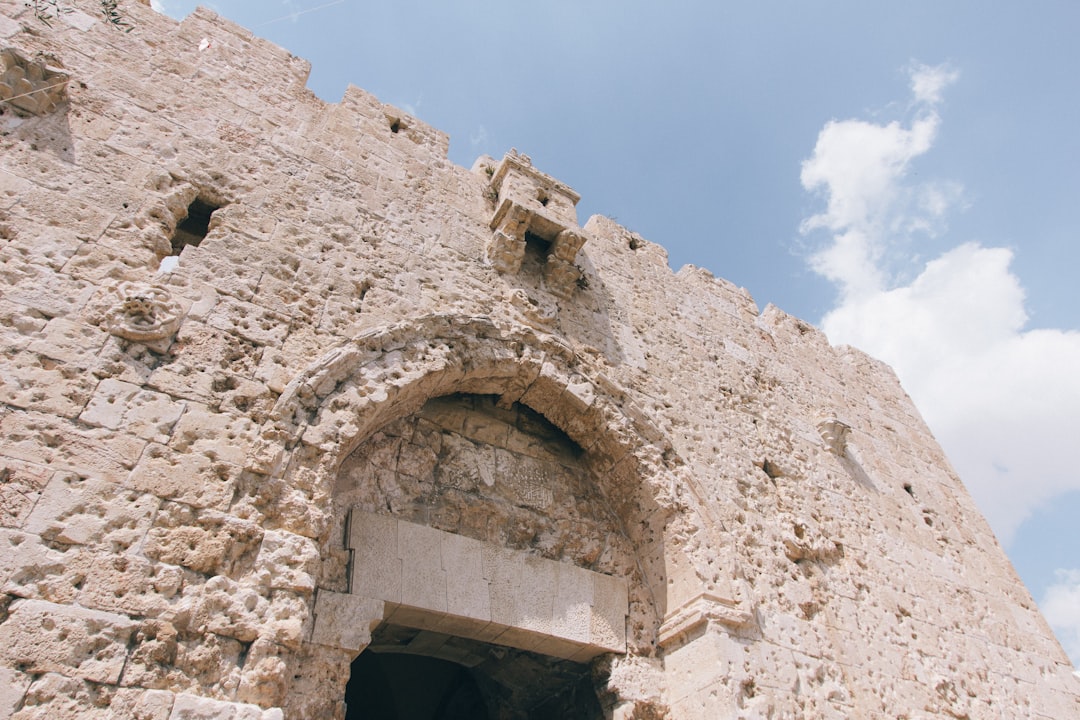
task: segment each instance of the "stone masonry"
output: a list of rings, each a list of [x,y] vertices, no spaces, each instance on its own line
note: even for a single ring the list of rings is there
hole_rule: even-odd
[[[447,136],[353,86],[333,105],[306,90],[307,63],[204,9],[178,23],[134,2],[122,7],[135,30],[123,34],[101,20],[99,2],[80,0],[46,26],[22,0],[0,0],[0,717],[27,719],[256,720],[353,717],[367,690],[348,690],[358,656],[436,658],[467,669],[491,717],[722,718],[1080,718],[1080,681],[965,489],[890,369],[853,349],[831,347],[820,331],[699,268],[669,269],[664,249],[600,216],[578,225],[576,193],[516,151],[462,169],[447,160]]]

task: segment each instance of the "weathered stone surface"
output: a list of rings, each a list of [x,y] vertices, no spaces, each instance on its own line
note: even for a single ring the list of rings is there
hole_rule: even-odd
[[[253,565],[264,533],[257,525],[230,515],[210,510],[197,510],[186,505],[171,502],[163,504],[147,537],[145,551],[148,557],[208,574],[238,575]]]
[[[156,496],[127,490],[117,484],[67,473],[59,473],[49,482],[24,526],[27,531],[38,535],[52,543],[106,546],[114,551],[122,551],[141,541],[160,502]]]
[[[0,627],[0,657],[8,667],[18,666],[35,673],[57,672],[100,683],[115,684],[119,679],[126,657],[126,646],[134,625],[127,616],[84,609],[71,605],[60,605],[38,600],[20,600],[12,604],[8,618]]]
[[[506,716],[524,716],[514,698],[596,692],[604,712],[615,718],[1078,717],[1080,687],[1062,651],[891,370],[855,350],[831,348],[821,332],[697,267],[671,272],[663,248],[601,216],[578,225],[576,193],[515,151],[462,168],[447,161],[447,136],[355,87],[331,105],[306,90],[307,63],[202,8],[179,24],[139,3],[120,4],[138,31],[107,34],[97,0],[65,0],[63,20],[44,27],[20,1],[0,0],[0,36],[8,48],[0,75],[29,71],[39,57],[68,76],[66,100],[5,113],[0,149],[0,715],[21,718],[253,719],[346,717],[344,694],[356,655],[370,646],[466,664]],[[583,685],[559,686],[568,665]]]
[[[0,465],[0,527],[21,527],[39,497],[52,473],[49,469],[30,463],[22,462],[9,458],[3,458]]]
[[[166,441],[185,408],[184,404],[175,401],[168,395],[145,390],[138,385],[113,379],[105,379],[100,382],[79,418],[82,422],[111,429],[123,428],[142,438],[159,442]]]

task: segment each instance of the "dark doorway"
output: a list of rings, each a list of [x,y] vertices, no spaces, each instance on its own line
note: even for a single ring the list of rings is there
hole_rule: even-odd
[[[352,665],[350,679],[346,689],[347,720],[490,720],[485,702],[475,681],[467,668],[446,660],[410,654],[363,652]]]
[[[374,632],[371,645],[352,663],[345,696],[347,720],[598,720],[604,716],[593,688],[591,666],[511,648],[432,632],[385,624]]]

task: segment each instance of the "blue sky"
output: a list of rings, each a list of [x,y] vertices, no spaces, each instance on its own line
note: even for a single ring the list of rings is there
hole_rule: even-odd
[[[749,289],[761,308],[770,302],[825,329],[832,342],[853,344],[893,364],[1074,660],[1080,662],[1080,466],[1071,457],[1080,441],[1080,296],[1074,276],[1080,269],[1080,42],[1080,2],[1047,0],[1031,3],[919,0],[888,4],[851,0],[760,0],[740,2],[602,0],[492,1],[222,0],[202,3],[312,62],[310,88],[326,101],[337,102],[349,82],[451,134],[451,160],[468,167],[480,153],[499,157],[512,146],[582,194],[578,215],[605,214],[669,249],[671,267],[696,264]],[[159,8],[180,19],[196,6],[186,0],[156,0]]]

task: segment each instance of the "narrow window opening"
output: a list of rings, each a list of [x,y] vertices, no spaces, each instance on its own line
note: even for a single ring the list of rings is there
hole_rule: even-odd
[[[549,204],[549,198],[547,194],[542,190],[538,191],[537,199],[541,205],[545,207]]]
[[[526,251],[534,253],[542,257],[546,257],[550,249],[551,242],[543,237],[531,231],[526,231],[525,235]]]
[[[915,496],[912,485],[909,483],[905,483],[903,486],[904,491],[914,498]]]
[[[402,128],[401,121],[398,119],[393,119],[391,123],[390,128],[391,132],[395,134],[399,133]]]
[[[171,256],[178,256],[185,246],[198,246],[208,233],[211,215],[220,208],[197,197],[189,206],[186,217],[178,223],[171,241]]]

